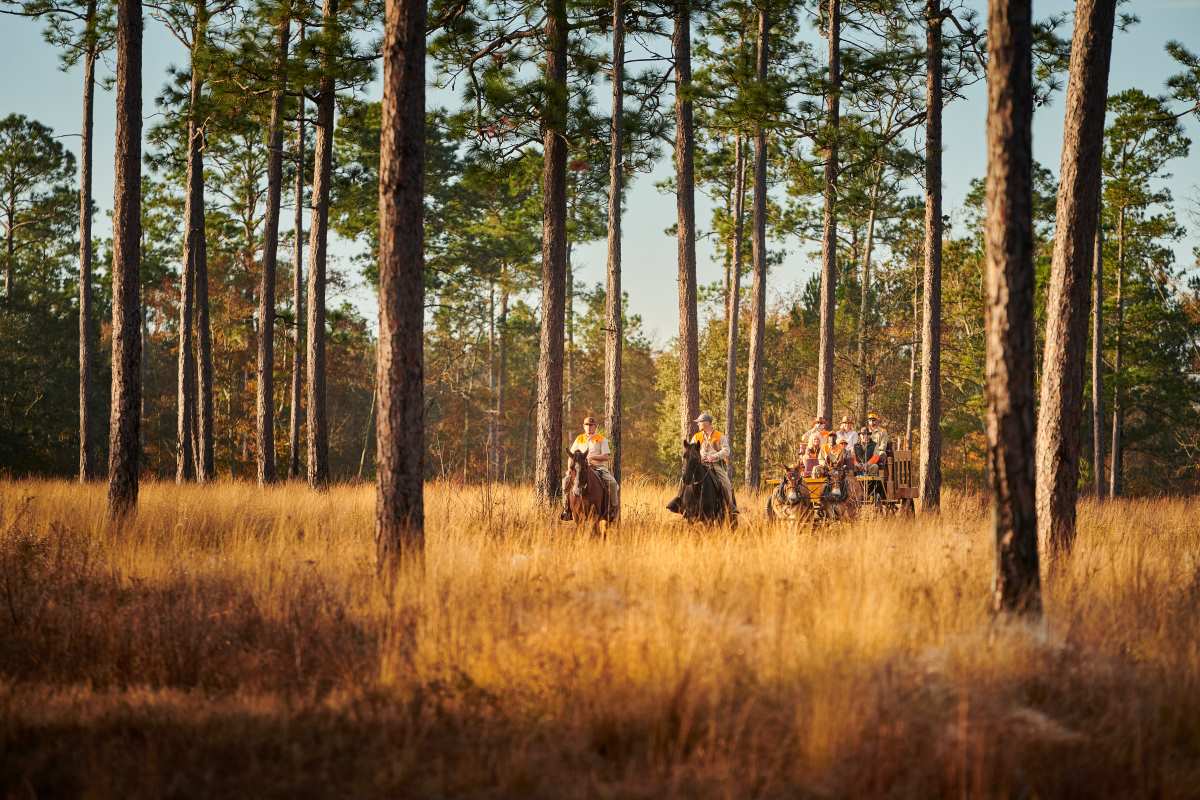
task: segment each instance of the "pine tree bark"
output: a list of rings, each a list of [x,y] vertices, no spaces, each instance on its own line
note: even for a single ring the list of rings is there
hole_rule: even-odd
[[[675,155],[677,215],[677,251],[679,323],[680,429],[682,438],[689,438],[696,429],[695,419],[699,413],[699,371],[695,229],[693,103],[690,96],[692,75],[691,71],[690,0],[675,0],[672,46],[675,69]]]
[[[502,270],[502,280],[498,321],[498,351],[497,382],[494,413],[496,421],[495,473],[501,481],[506,478],[508,458],[506,446],[506,431],[504,423],[504,416],[506,408],[506,396],[508,353],[507,323],[509,302],[509,289]]]
[[[752,204],[752,315],[749,339],[746,427],[745,486],[757,490],[761,479],[761,414],[764,341],[765,335],[766,288],[768,268],[765,236],[767,191],[767,140],[765,127],[761,119],[755,126],[754,186]],[[756,77],[761,86],[766,83],[769,52],[769,18],[764,4],[758,8],[758,42],[756,56]]]
[[[189,138],[189,147],[194,148],[189,154],[193,168],[188,180],[187,194],[192,200],[192,216],[188,218],[188,225],[194,232],[192,255],[195,306],[194,313],[196,345],[196,386],[195,437],[193,448],[197,478],[201,482],[211,481],[215,476],[212,341],[207,264],[207,245],[205,211],[205,188],[203,164],[203,153],[206,128],[198,124],[195,129],[195,136]],[[197,54],[207,46],[207,31],[209,16],[207,0],[198,0],[195,4],[195,19],[193,31],[193,72]]]
[[[915,425],[917,367],[919,357],[920,339],[919,321],[921,312],[920,293],[920,288],[914,276],[913,307],[913,323],[910,342],[910,356],[905,436],[905,443],[908,448],[912,447],[914,425]]]
[[[610,467],[613,475],[619,482],[621,478],[623,307],[621,268],[623,180],[623,68],[625,56],[624,0],[613,0],[612,115],[610,134],[610,154],[607,239],[607,272],[605,318],[605,424],[612,451]]]
[[[575,413],[573,405],[574,397],[574,355],[575,351],[574,336],[574,278],[572,258],[572,244],[568,238],[566,259],[565,300],[565,316],[566,340],[564,357],[565,363],[564,394],[564,413],[569,425],[575,417]],[[569,225],[572,217],[570,209],[568,213]],[[568,226],[568,232],[572,229]]]
[[[268,186],[264,227],[263,257],[259,293],[259,328],[257,364],[256,429],[256,459],[257,477],[260,485],[276,481],[274,425],[274,344],[276,264],[277,260],[282,188],[284,94],[286,90],[286,71],[291,19],[285,11],[278,25],[277,75],[280,85],[272,94],[272,104],[268,132]]]
[[[380,182],[380,313],[377,381],[379,405],[377,428],[378,485],[376,523],[377,568],[382,575],[394,575],[401,566],[422,563],[424,544],[423,472],[424,460],[423,421],[423,326],[424,304],[423,277],[423,169],[425,126],[425,0],[386,0]]]
[[[327,399],[325,365],[326,279],[329,202],[334,129],[335,93],[333,54],[327,51],[322,57],[324,67],[319,86],[317,109],[313,183],[313,208],[309,243],[310,265],[307,289],[307,433],[307,460],[309,485],[315,489],[324,489],[329,482]],[[322,16],[325,35],[332,39],[337,29],[338,0],[324,0]]]
[[[830,421],[833,415],[834,322],[836,303],[837,259],[837,212],[838,142],[840,123],[840,103],[841,81],[840,58],[840,0],[828,0],[828,115],[825,134],[827,138],[824,172],[824,210],[822,246],[822,267],[820,293],[820,313],[817,393],[818,415]]]
[[[940,0],[927,0],[926,13],[927,63],[925,249],[922,322],[921,371],[920,447],[918,459],[918,485],[919,505],[922,511],[936,511],[940,508],[941,468],[941,374],[940,363],[942,239],[943,235],[942,194],[942,114],[943,106],[942,65],[942,33],[943,15]]]
[[[112,308],[112,373],[109,460],[108,508],[110,517],[119,518],[134,508],[138,500],[141,391],[141,314],[140,293],[142,77],[141,72],[142,8],[139,0],[118,0],[116,27],[117,60],[116,67],[116,145],[113,223]]]
[[[1103,225],[1101,209],[1102,200],[1098,200],[1098,208],[1093,260],[1092,285],[1092,403],[1093,489],[1095,498],[1098,502],[1103,499],[1104,493],[1103,380]]]
[[[986,387],[989,478],[991,482],[996,558],[993,606],[998,613],[1040,615],[1041,608],[1036,511],[1034,492],[1034,374],[1032,176],[1032,43],[1031,0],[990,0],[988,27],[988,166],[986,196]]]
[[[869,411],[869,406],[871,382],[867,364],[867,332],[869,321],[870,307],[869,303],[870,293],[872,258],[878,203],[878,194],[883,174],[883,165],[881,161],[872,186],[861,269],[860,298],[856,348],[856,360],[858,367],[858,421],[862,423]]]
[[[1089,273],[1093,265],[1101,183],[1101,163],[1109,68],[1116,0],[1080,0],[1076,4],[1056,213],[1054,246],[1046,311],[1046,327],[1037,436],[1037,513],[1040,540],[1049,544],[1051,559],[1070,553],[1075,537],[1081,439],[1080,435],[1089,306]]]
[[[745,151],[742,134],[738,132],[735,136],[734,181],[732,202],[733,216],[733,239],[731,244],[726,294],[726,320],[727,324],[725,384],[725,405],[724,424],[731,433],[736,430],[734,419],[736,397],[737,351],[739,331],[741,268],[743,257],[745,174]]]
[[[192,33],[193,37],[187,133],[187,162],[185,182],[184,215],[185,224],[180,283],[180,311],[177,390],[176,482],[190,481],[195,478],[199,456],[196,438],[198,409],[197,388],[199,377],[196,364],[193,327],[196,308],[196,273],[205,235],[203,181],[203,129],[199,118],[203,84],[199,53],[204,44],[206,21],[203,10],[198,5]]]
[[[289,435],[289,461],[288,476],[290,480],[300,479],[301,474],[300,443],[303,415],[302,400],[304,377],[304,302],[304,270],[303,201],[305,160],[304,115],[304,99],[301,93],[298,104],[295,183],[294,190],[295,203],[293,224],[294,232],[292,289],[294,322],[291,373]],[[300,22],[300,43],[304,42],[304,23]]]
[[[1115,498],[1123,494],[1123,441],[1123,428],[1124,412],[1122,395],[1124,343],[1124,299],[1123,295],[1125,268],[1125,230],[1126,210],[1123,205],[1118,211],[1117,236],[1117,276],[1115,306],[1115,347],[1113,369],[1113,402],[1111,442],[1110,455],[1109,498]]]
[[[538,394],[535,457],[535,488],[538,500],[544,504],[552,503],[560,493],[559,475],[561,471],[564,327],[567,235],[566,226],[566,197],[567,37],[568,25],[565,0],[548,0],[545,30],[547,45],[545,67],[546,96],[543,117],[543,196],[542,317],[540,331],[538,371]]]
[[[180,282],[181,287],[177,382],[177,431],[176,454],[176,481],[180,483],[195,480],[196,444],[197,377],[193,344],[193,315],[195,304],[194,237],[192,225],[187,225],[184,236],[184,249]],[[187,193],[185,200],[184,220],[191,220],[192,192]],[[190,188],[192,183],[191,176],[194,167],[189,153],[188,177],[187,182]]]
[[[96,345],[96,335],[93,323],[93,301],[92,284],[93,276],[92,217],[93,208],[92,185],[95,71],[96,51],[95,33],[96,17],[96,0],[89,0],[86,12],[87,49],[84,56],[84,75],[79,204],[80,251],[79,258],[79,482],[87,482],[96,479],[95,426],[92,416],[92,382]]]

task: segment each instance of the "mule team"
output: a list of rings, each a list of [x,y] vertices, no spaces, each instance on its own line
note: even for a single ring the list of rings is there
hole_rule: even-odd
[[[689,519],[708,519],[727,518],[731,525],[736,525],[738,510],[728,470],[731,453],[727,436],[715,429],[713,416],[705,411],[695,421],[700,429],[684,445],[683,461],[684,465],[679,491],[666,508]],[[787,468],[788,472],[816,478],[837,476],[840,481],[847,472],[877,476],[889,443],[888,433],[877,413],[867,414],[867,425],[857,432],[849,415],[843,416],[837,431],[830,431],[825,417],[814,417],[811,428],[802,435],[802,452],[798,461]],[[599,432],[597,419],[590,415],[583,420],[583,430],[570,445],[567,471],[562,480],[563,509],[559,519],[568,520],[585,517],[616,522],[620,513],[620,486],[610,470],[611,449],[607,438]]]

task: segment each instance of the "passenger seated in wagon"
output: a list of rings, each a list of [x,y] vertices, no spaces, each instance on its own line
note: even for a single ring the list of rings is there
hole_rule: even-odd
[[[820,459],[820,451],[818,445],[809,445],[805,454],[799,461],[797,465],[801,470],[803,477],[807,478],[814,477],[814,472],[818,467]]]

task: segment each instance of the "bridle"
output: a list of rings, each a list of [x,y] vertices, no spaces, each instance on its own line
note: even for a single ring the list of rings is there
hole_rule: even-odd
[[[572,465],[572,471],[575,477],[575,489],[580,492],[586,491],[588,483],[587,475],[588,471],[586,461],[586,456],[580,457],[580,454],[573,454],[571,459]]]

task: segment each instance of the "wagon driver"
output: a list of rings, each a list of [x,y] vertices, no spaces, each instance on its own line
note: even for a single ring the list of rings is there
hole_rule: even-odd
[[[619,486],[608,465],[611,459],[611,450],[607,438],[597,430],[598,424],[594,416],[588,415],[583,422],[583,431],[572,443],[569,451],[586,453],[588,463],[605,483],[610,500],[611,516],[615,520],[619,514]],[[572,519],[568,493],[570,477],[569,467],[562,481],[563,509],[559,519],[566,521]]]

